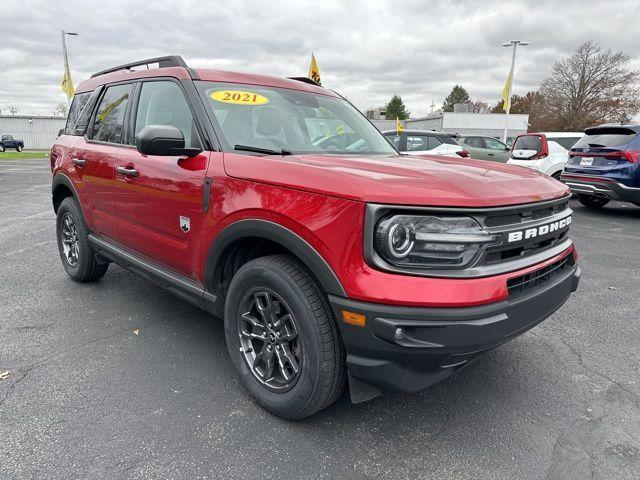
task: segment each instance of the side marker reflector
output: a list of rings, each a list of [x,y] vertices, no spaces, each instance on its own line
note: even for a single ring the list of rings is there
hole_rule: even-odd
[[[366,324],[366,317],[365,315],[343,310],[342,313],[342,318],[345,323],[361,327],[364,327]]]

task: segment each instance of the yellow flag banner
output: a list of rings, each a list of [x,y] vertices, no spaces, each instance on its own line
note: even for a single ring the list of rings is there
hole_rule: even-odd
[[[62,91],[70,97],[74,97],[75,91],[71,77],[71,76],[70,72],[65,72],[63,79],[61,83]]]
[[[509,109],[510,103],[510,90],[512,79],[512,72],[510,72],[505,84],[502,95],[503,101],[503,109],[505,112]]]
[[[319,85],[321,85],[321,79],[319,70],[314,54],[312,53],[310,66],[308,74],[308,78],[309,78]]]
[[[399,134],[404,131],[404,127],[403,127],[399,118],[398,116],[396,119],[396,126],[397,134]]]

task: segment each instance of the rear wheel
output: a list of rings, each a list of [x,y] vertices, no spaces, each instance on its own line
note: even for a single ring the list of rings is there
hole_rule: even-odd
[[[68,275],[74,280],[80,282],[87,282],[97,280],[105,274],[108,268],[108,263],[98,263],[88,240],[88,229],[85,223],[80,207],[75,199],[67,196],[61,203],[58,209],[56,226],[57,232],[57,240],[60,256],[64,267]]]
[[[16,148],[17,152],[20,152],[24,149],[20,146],[17,146]]]
[[[596,209],[601,208],[610,202],[610,200],[606,198],[592,196],[588,195],[580,194],[578,196],[578,201],[583,205],[589,208]]]
[[[228,350],[245,387],[261,406],[274,414],[287,419],[303,419],[332,404],[343,391],[346,372],[344,350],[332,313],[325,296],[316,282],[300,263],[288,255],[273,255],[252,260],[240,268],[231,281],[225,304],[225,331]]]

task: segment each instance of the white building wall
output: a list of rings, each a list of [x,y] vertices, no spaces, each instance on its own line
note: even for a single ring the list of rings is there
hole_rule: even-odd
[[[507,120],[508,122],[508,137],[513,137],[522,133],[526,133],[528,126],[528,114],[512,114],[507,118],[504,114],[478,113],[455,113],[447,112],[443,114],[442,131],[448,133],[471,134],[484,135],[496,137],[502,137]]]
[[[25,149],[36,150],[46,150],[50,149],[58,134],[59,130],[65,127],[66,121],[65,117],[26,116],[22,115],[10,116],[0,115],[0,134],[8,134],[16,138],[24,141]]]
[[[396,128],[396,120],[388,120],[374,119],[370,119],[371,122],[375,125],[378,130],[382,132],[390,130],[395,130]],[[405,125],[405,121],[401,121],[401,124]]]

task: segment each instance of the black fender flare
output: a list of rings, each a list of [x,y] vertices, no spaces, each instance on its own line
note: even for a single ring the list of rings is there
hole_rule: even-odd
[[[51,190],[52,194],[52,201],[54,209],[56,212],[55,199],[55,192],[58,187],[62,185],[68,188],[72,193],[72,194],[79,203],[79,197],[76,189],[73,183],[70,178],[66,175],[62,173],[58,173],[53,177]]]
[[[218,234],[209,250],[206,262],[205,277],[207,286],[213,285],[213,278],[215,270],[227,248],[235,242],[244,238],[257,237],[275,242],[293,253],[308,268],[318,281],[326,293],[346,298],[346,293],[335,273],[323,257],[305,240],[297,234],[289,229],[271,221],[258,219],[246,219],[238,221],[227,226]]]

